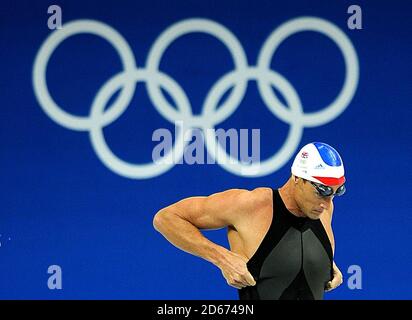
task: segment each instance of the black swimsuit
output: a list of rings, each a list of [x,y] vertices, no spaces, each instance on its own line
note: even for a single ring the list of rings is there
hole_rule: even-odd
[[[332,279],[332,272],[333,254],[331,245],[326,232],[320,220],[314,220],[307,218],[297,217],[287,210],[277,190],[273,189],[273,218],[269,229],[257,251],[247,263],[248,269],[256,280],[256,285],[247,287],[238,291],[240,300],[304,300],[323,299],[325,284]]]

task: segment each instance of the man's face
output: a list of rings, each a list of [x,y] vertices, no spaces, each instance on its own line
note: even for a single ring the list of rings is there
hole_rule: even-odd
[[[297,184],[296,201],[301,209],[308,218],[313,219],[319,219],[325,210],[330,210],[334,196],[321,196],[314,185],[311,182],[301,178],[297,178],[298,180]],[[341,185],[337,185],[335,186],[331,186],[334,194],[336,191]]]

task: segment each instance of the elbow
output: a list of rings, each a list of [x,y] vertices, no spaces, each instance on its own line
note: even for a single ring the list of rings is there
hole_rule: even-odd
[[[156,231],[160,232],[161,227],[163,219],[164,219],[163,215],[164,215],[162,211],[160,209],[155,215],[153,219],[153,226]]]
[[[160,209],[155,215],[153,219],[153,226],[155,230],[161,233],[164,228],[164,227],[169,223],[165,221],[169,218],[170,213],[164,209]]]

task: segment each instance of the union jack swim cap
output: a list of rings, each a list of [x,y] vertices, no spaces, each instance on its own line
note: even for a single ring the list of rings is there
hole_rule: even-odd
[[[310,181],[330,186],[341,185],[345,182],[343,161],[338,152],[332,147],[327,144],[320,142],[313,142],[304,146],[295,157],[291,170],[292,174]]]

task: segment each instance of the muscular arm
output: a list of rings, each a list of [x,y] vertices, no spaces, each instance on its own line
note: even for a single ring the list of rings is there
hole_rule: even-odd
[[[335,253],[335,243],[334,236],[332,228],[332,219],[334,207],[332,201],[332,204],[329,211],[324,214],[321,218],[322,223],[326,231],[332,246],[333,254]],[[334,289],[340,285],[343,281],[343,276],[341,272],[334,261],[333,262],[333,279],[327,283],[325,290],[330,291]]]
[[[324,227],[332,246],[333,253],[334,255],[335,249],[335,241],[333,232],[332,227],[332,220],[334,208],[333,202],[331,202],[331,205],[329,210],[324,213],[321,217],[321,221]]]
[[[167,240],[180,249],[209,261],[221,269],[229,284],[238,288],[247,285],[254,284],[254,279],[247,270],[246,265],[246,260],[239,255],[234,253],[223,247],[208,240],[200,231],[200,229],[217,229],[229,226],[236,228],[243,223],[248,214],[252,211],[259,199],[257,189],[251,191],[240,189],[231,189],[222,192],[216,193],[206,197],[192,197],[184,199],[173,204],[158,211],[154,218],[153,223],[155,229],[161,233]]]

